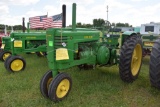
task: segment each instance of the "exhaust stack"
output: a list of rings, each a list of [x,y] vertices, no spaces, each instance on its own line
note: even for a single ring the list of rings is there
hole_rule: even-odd
[[[66,5],[63,5],[62,8],[62,27],[64,27],[65,29],[66,25]]]
[[[25,32],[25,18],[23,16],[22,21],[22,31]]]

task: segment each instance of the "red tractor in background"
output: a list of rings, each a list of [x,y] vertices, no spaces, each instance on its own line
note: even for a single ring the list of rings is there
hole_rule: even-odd
[[[0,49],[2,45],[2,38],[0,36]]]
[[[6,32],[0,31],[0,48],[1,50],[2,42],[2,37],[5,36],[9,36],[10,34],[10,32],[7,32],[7,34],[4,33]]]

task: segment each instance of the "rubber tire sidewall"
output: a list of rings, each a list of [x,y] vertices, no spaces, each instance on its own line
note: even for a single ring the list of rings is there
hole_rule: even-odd
[[[142,62],[142,56],[141,59],[141,63],[137,74],[135,75],[132,74],[131,69],[131,65],[132,57],[134,49],[137,44],[140,44],[141,46],[142,51],[143,51],[142,42],[142,40],[139,36],[135,35],[131,35],[130,37],[126,39],[126,40],[121,48],[120,53],[120,57],[119,70],[120,76],[123,81],[128,82],[132,82],[136,79],[137,79],[138,76],[141,68]]]
[[[19,72],[24,70],[26,66],[26,61],[20,56],[13,56],[9,58],[7,62],[7,68],[6,69],[10,72],[14,73],[15,72]],[[23,68],[21,70],[17,71],[13,71],[11,67],[11,64],[14,60],[18,59],[22,61],[23,63]]]
[[[49,98],[48,93],[47,84],[48,80],[52,77],[52,71],[49,71],[45,73],[40,82],[40,89],[41,93],[44,97]]]
[[[149,74],[151,86],[155,87],[159,89],[160,89],[160,38],[158,38],[155,42],[152,48],[151,55],[150,55],[149,70]]]
[[[59,73],[54,79],[54,81],[53,79],[49,87],[49,92],[48,90],[49,97],[52,101],[57,102],[58,102],[62,100],[67,96],[68,96],[69,93],[71,89],[72,85],[72,80],[70,76],[66,73],[62,72],[64,73]],[[56,91],[59,84],[62,80],[64,80],[65,79],[69,80],[70,84],[69,89],[65,96],[62,98],[58,98],[56,94]]]

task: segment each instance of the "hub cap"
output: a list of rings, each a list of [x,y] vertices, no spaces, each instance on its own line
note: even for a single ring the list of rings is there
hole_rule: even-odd
[[[56,92],[56,94],[58,98],[62,98],[67,94],[70,87],[70,83],[68,79],[65,79],[61,81],[58,86]]]
[[[22,70],[22,69],[24,65],[22,60],[18,59],[14,60],[11,64],[11,69],[14,71],[18,71]]]

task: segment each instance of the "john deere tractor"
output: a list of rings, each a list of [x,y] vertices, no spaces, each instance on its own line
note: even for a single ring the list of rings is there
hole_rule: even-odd
[[[49,98],[53,101],[56,102],[63,100],[69,93],[71,89],[72,85],[72,80],[70,76],[65,72],[61,72],[61,71],[65,71],[65,69],[75,66],[82,67],[90,66],[95,67],[97,66],[102,67],[109,67],[114,65],[119,64],[119,73],[122,80],[129,83],[132,82],[138,77],[140,70],[142,59],[142,41],[140,37],[138,37],[136,33],[132,32],[127,32],[123,33],[121,37],[122,37],[120,42],[119,40],[118,42],[119,36],[106,33],[105,25],[106,26],[110,25],[108,21],[104,24],[104,29],[102,32],[98,30],[92,29],[88,29],[76,28],[76,5],[77,4],[73,3],[72,16],[72,28],[53,28],[47,29],[46,33],[47,45],[47,55],[48,63],[50,70],[45,73],[40,82],[40,90],[41,92],[44,97]],[[118,49],[120,43],[122,45],[120,50]],[[120,51],[120,55],[119,53],[118,51]]]
[[[11,38],[10,45],[12,55],[11,53],[10,57],[9,55],[5,61],[4,65],[7,70],[8,71],[12,72],[16,72],[24,70],[26,66],[26,62],[24,58],[19,55],[19,54],[23,53],[27,53],[36,52],[37,54],[41,54],[39,53],[42,52],[42,54],[46,52],[46,33],[11,33],[10,38]],[[0,54],[1,54],[6,51],[2,51]]]
[[[29,22],[28,24],[28,30],[26,33],[24,29],[24,31],[20,33],[14,32],[9,35],[11,36],[3,37],[2,38],[2,43],[0,55],[0,59],[1,61],[5,61],[4,65],[7,70],[8,71],[12,72],[16,72],[24,70],[26,66],[26,62],[23,57],[22,57],[18,54],[24,53],[28,53],[35,52],[38,56],[42,56],[45,55],[46,51],[46,32],[30,32],[29,29]],[[23,21],[24,23],[24,20]]]
[[[156,39],[160,37],[160,24],[158,23],[154,23],[153,22],[146,24],[142,24],[140,28],[140,34],[142,38],[143,44],[143,57],[147,55],[150,55],[151,53],[152,48]]]

